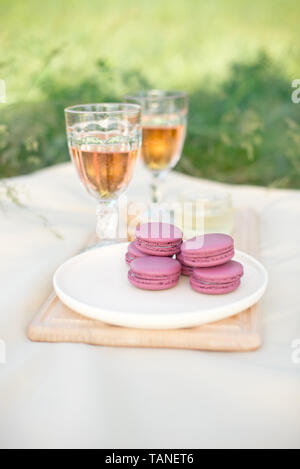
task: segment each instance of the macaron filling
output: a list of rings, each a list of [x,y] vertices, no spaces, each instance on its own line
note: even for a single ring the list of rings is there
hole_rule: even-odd
[[[169,257],[145,256],[141,258],[133,260],[130,265],[130,269],[128,273],[128,280],[136,287],[148,290],[161,290],[170,288],[176,285],[179,280],[181,271],[181,266],[178,261]]]
[[[236,261],[230,261],[222,265],[211,267],[195,268],[190,279],[190,283],[193,289],[200,292],[212,294],[219,294],[233,292],[240,284],[240,280],[243,274],[243,265]]]
[[[142,250],[145,249],[148,251],[157,251],[164,252],[167,254],[171,251],[172,253],[176,253],[180,251],[180,246],[181,248],[182,241],[180,240],[176,242],[167,242],[163,244],[161,242],[158,244],[154,241],[149,241],[137,239],[137,247]]]
[[[240,279],[239,279],[234,282],[223,284],[204,284],[206,283],[196,281],[195,278],[191,277],[190,282],[191,285],[193,289],[200,292],[200,293],[217,294],[222,294],[229,293],[235,290],[239,287],[240,283]]]
[[[213,286],[224,287],[224,288],[232,284],[239,283],[240,283],[240,278],[234,279],[234,280],[222,283],[218,282],[209,282],[197,279],[194,277],[192,277],[192,279],[193,283],[197,284],[200,286]]]
[[[129,271],[128,275],[129,279],[138,283],[139,284],[148,285],[150,284],[163,286],[172,285],[178,281],[179,279],[180,274],[176,274],[168,276],[162,276],[150,277],[145,275],[145,276],[137,274],[131,271]]]
[[[128,247],[128,250],[125,256],[125,260],[128,265],[134,260],[141,257],[144,257],[146,254],[142,252],[137,248],[137,244],[136,241],[134,241],[130,243]]]
[[[165,249],[169,249],[171,247],[177,247],[181,246],[181,241],[175,242],[167,242],[164,244],[157,244],[154,242],[145,241],[141,240],[138,240],[137,244],[140,245],[142,245],[150,248],[154,246],[157,248]]]
[[[209,234],[200,235],[183,242],[181,249],[181,254],[185,264],[195,267],[207,267],[216,266],[228,262],[234,255],[234,241],[232,237],[228,235],[219,233],[211,233]]]
[[[175,226],[170,224],[158,222],[149,222],[139,226],[136,231],[136,247],[146,254],[151,254],[159,256],[166,256],[175,254],[179,252],[181,247],[183,233]]]
[[[234,248],[230,248],[225,251],[222,251],[218,253],[214,253],[211,255],[204,255],[198,254],[190,255],[186,253],[187,252],[182,253],[182,257],[185,264],[190,265],[192,266],[200,263],[204,265],[209,265],[213,263],[217,262],[221,264],[226,262],[231,259],[234,255]]]
[[[135,257],[134,257],[128,253],[126,253],[125,259],[127,263],[129,263],[133,260],[137,258]]]

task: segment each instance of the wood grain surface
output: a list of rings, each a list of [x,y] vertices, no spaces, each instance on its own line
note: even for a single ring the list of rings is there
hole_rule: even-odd
[[[106,346],[129,347],[146,347],[225,351],[246,351],[258,349],[262,343],[260,325],[260,309],[258,304],[236,315],[218,322],[191,328],[175,330],[145,330],[113,326],[102,322],[86,318],[69,309],[57,297],[53,291],[32,321],[28,328],[27,334],[29,339],[33,341],[52,342],[74,342]],[[245,208],[236,211],[234,239],[236,248],[259,258],[259,218],[255,211]]]

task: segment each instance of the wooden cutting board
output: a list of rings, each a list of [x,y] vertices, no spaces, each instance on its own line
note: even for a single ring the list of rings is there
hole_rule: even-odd
[[[86,318],[73,311],[64,305],[53,291],[32,321],[28,328],[27,334],[29,339],[33,341],[52,342],[74,342],[106,346],[133,347],[168,348],[225,351],[245,351],[254,350],[260,347],[262,341],[260,327],[260,311],[259,303],[236,315],[217,322],[192,328],[172,330],[143,330],[113,326],[102,322]],[[236,248],[259,258],[259,218],[255,211],[245,208],[236,211],[234,240]]]

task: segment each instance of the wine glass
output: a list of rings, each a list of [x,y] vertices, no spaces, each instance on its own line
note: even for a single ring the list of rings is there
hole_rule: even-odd
[[[142,107],[142,158],[145,165],[152,173],[151,192],[153,202],[160,202],[162,198],[162,193],[161,186],[167,173],[176,165],[180,158],[185,138],[188,106],[188,98],[186,93],[182,91],[168,91],[153,90],[149,91],[140,91],[132,94],[128,94],[123,97],[124,102],[139,103]]]
[[[70,155],[83,185],[90,195],[98,200],[96,233],[100,240],[116,240],[118,223],[117,201],[120,194],[125,191],[132,177],[135,164],[141,145],[141,131],[140,126],[141,108],[138,104],[114,103],[78,105],[65,108],[66,125],[68,144]]]

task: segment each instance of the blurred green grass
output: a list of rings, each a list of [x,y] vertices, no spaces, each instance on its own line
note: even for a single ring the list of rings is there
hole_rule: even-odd
[[[229,182],[300,188],[300,106],[291,102],[291,81],[299,75],[298,65],[300,56],[298,2],[293,0],[279,1],[212,0],[208,3],[195,0],[152,1],[120,0],[102,1],[54,0],[41,3],[36,0],[0,0],[1,15],[0,20],[0,79],[5,80],[7,89],[7,104],[0,104],[0,178],[30,172],[46,166],[68,160],[63,111],[65,106],[77,103],[119,100],[124,93],[140,88],[183,88],[190,94],[189,128],[183,156],[177,169],[193,175]]]

